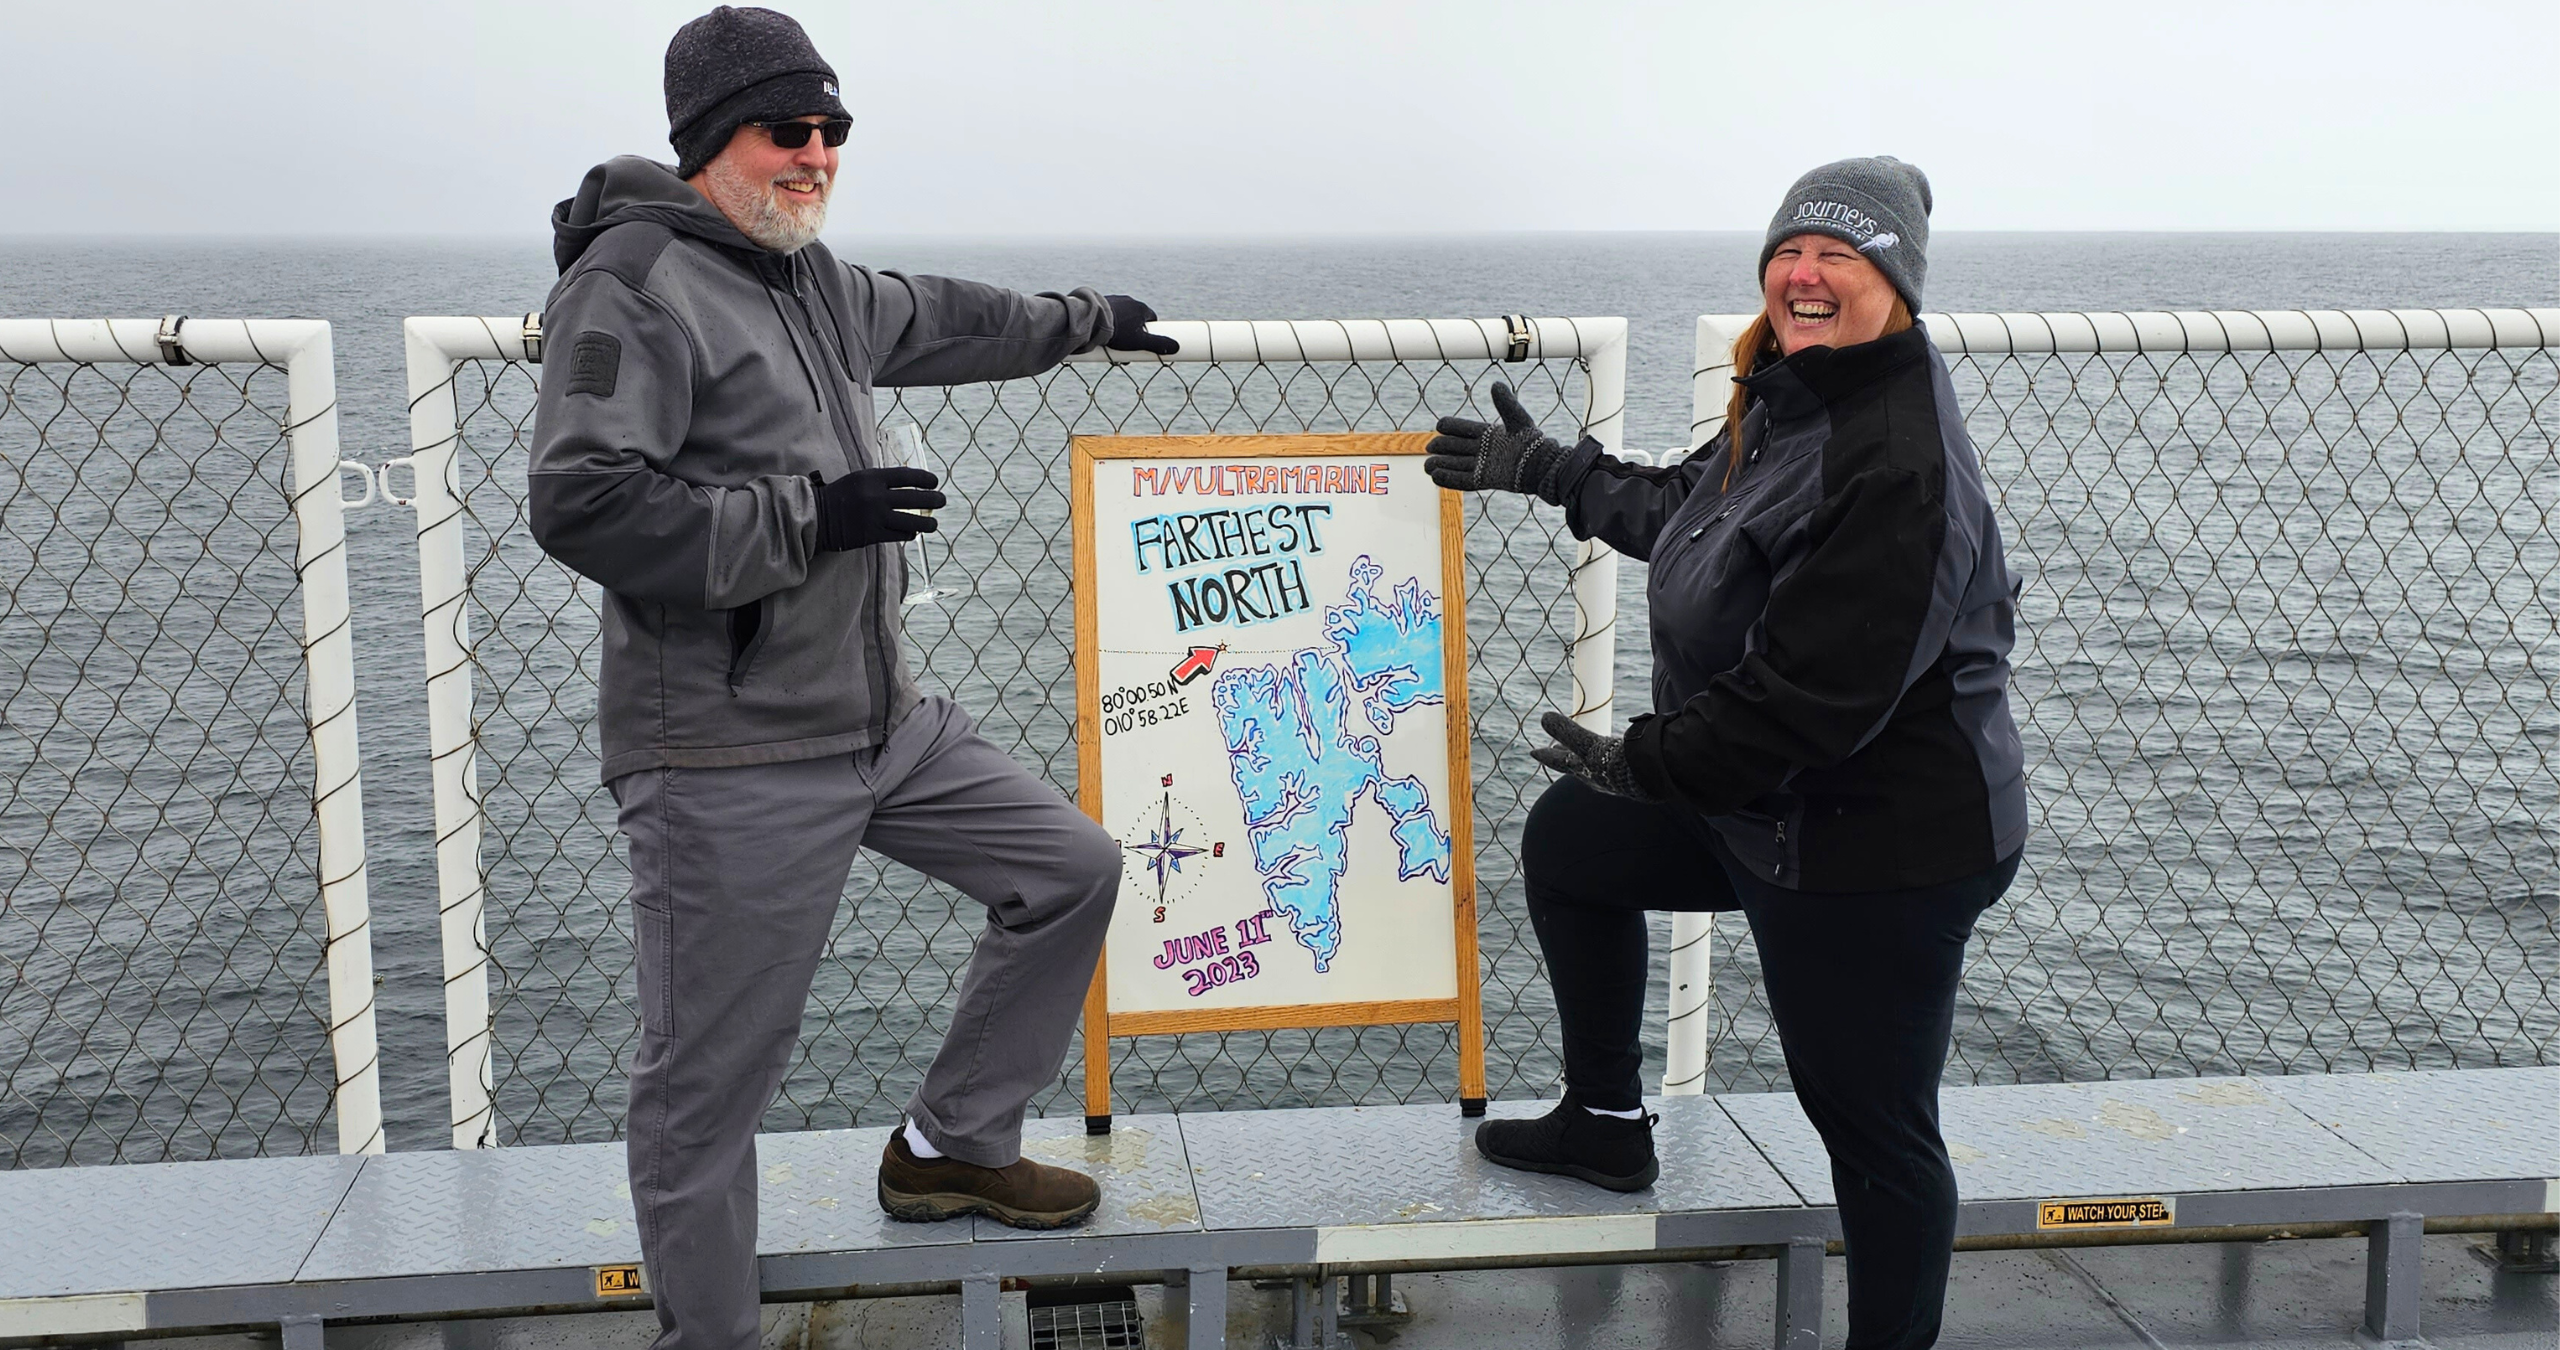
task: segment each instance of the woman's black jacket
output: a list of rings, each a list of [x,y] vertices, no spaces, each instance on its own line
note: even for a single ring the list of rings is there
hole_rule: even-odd
[[[1984,870],[2022,845],[2027,824],[2020,740],[2006,697],[2018,585],[2005,565],[2000,530],[1942,358],[1919,326],[1853,348],[1809,348],[1750,375],[1744,461],[1727,485],[1729,429],[1676,466],[1647,469],[1601,455],[1565,498],[1571,529],[1648,562],[1656,711],[1627,728],[1627,754],[1641,786],[1699,810],[1744,863],[1783,887],[1822,892],[1898,889],[1949,881]]]

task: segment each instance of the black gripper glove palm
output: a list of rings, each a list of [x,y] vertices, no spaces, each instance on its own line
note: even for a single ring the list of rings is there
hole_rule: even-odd
[[[1583,779],[1604,792],[1641,801],[1659,800],[1637,782],[1626,756],[1624,737],[1591,732],[1557,711],[1544,712],[1540,725],[1557,743],[1531,751],[1533,759],[1553,770]]]
[[[1172,338],[1148,333],[1145,326],[1158,318],[1151,307],[1129,296],[1113,294],[1104,296],[1112,321],[1112,336],[1103,344],[1110,350],[1147,352],[1161,356],[1173,355],[1180,350],[1180,343]]]
[[[1590,445],[1591,455],[1580,454],[1581,445],[1570,451],[1539,430],[1506,383],[1492,384],[1491,400],[1504,425],[1496,429],[1469,418],[1444,417],[1437,423],[1437,435],[1428,443],[1424,469],[1440,487],[1463,491],[1495,489],[1534,494],[1551,504],[1561,505],[1568,487],[1569,464],[1596,458],[1597,445]]]
[[[933,472],[905,465],[859,469],[829,483],[812,474],[817,487],[819,551],[845,551],[885,542],[907,542],[921,533],[938,531],[938,521],[912,512],[938,510],[948,503]]]

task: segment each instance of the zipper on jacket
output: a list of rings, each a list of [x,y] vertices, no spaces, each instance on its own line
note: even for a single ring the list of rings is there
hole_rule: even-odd
[[[821,415],[828,416],[828,404],[799,334],[792,329],[775,296],[776,286],[768,271],[768,257],[758,257],[752,266],[783,329]],[[783,264],[794,272],[794,292],[805,322],[808,317],[805,302],[799,300],[796,287],[796,256]]]
[[[888,568],[880,553],[881,544],[862,550],[870,578],[871,669],[866,672],[871,687],[875,726],[882,742],[888,734],[895,692],[891,627],[886,599]],[[783,263],[790,275],[790,290],[810,341],[818,347],[822,358],[831,346],[821,334],[802,279],[800,255],[792,254]],[[847,462],[860,468],[855,420],[849,407],[843,410],[837,433],[844,438]],[[807,354],[801,353],[803,369],[815,388],[815,377]],[[839,357],[850,385],[859,386],[852,378],[849,359]],[[799,334],[792,333],[795,352],[799,352]],[[819,405],[823,415],[828,410],[822,397]],[[831,424],[840,420],[830,416]]]

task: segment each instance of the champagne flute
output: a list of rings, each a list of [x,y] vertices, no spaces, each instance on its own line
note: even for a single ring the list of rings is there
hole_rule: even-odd
[[[902,545],[906,561],[907,588],[900,602],[902,610],[933,603],[953,593],[936,586],[927,541],[935,535],[920,534]],[[932,462],[920,425],[908,420],[886,428],[884,434],[890,459],[897,464],[933,473],[947,495],[950,485]],[[907,514],[932,517],[937,513],[929,509],[908,509]]]

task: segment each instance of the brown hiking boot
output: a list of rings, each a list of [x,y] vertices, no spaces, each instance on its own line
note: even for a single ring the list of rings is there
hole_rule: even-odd
[[[878,1198],[883,1209],[892,1219],[928,1223],[980,1212],[1017,1229],[1053,1229],[1066,1227],[1084,1220],[1099,1205],[1100,1189],[1093,1177],[1022,1158],[1002,1168],[989,1168],[948,1157],[920,1159],[905,1141],[903,1126],[893,1131],[878,1173]]]

